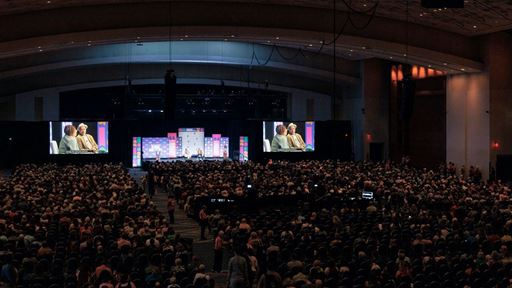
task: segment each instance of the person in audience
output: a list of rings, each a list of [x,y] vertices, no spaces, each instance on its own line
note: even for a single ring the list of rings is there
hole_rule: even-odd
[[[283,125],[277,125],[276,128],[276,134],[273,138],[271,145],[271,151],[273,152],[277,152],[286,151],[290,150],[287,137],[287,130],[285,126]]]
[[[296,133],[296,131],[297,125],[293,123],[290,123],[287,128],[288,131],[287,138],[289,146],[292,149],[304,151],[306,150],[306,145],[302,138],[300,134]]]
[[[93,152],[97,152],[98,150],[98,146],[95,141],[92,135],[88,134],[87,133],[88,125],[84,124],[85,123],[80,123],[78,127],[78,131],[77,142],[80,150],[88,151]]]
[[[234,248],[234,256],[230,258],[228,265],[227,286],[229,288],[247,288],[251,287],[250,282],[249,284],[248,266],[247,262],[245,258],[241,256],[241,251],[240,253],[241,248]]]
[[[223,251],[223,243],[224,231],[220,230],[217,235],[214,241],[214,262],[213,271],[220,273],[222,269]]]
[[[64,134],[65,134],[62,138],[59,144],[59,154],[67,154],[74,153],[71,151],[78,151],[79,147],[77,141],[77,132],[76,128],[72,125],[66,125],[64,128]]]

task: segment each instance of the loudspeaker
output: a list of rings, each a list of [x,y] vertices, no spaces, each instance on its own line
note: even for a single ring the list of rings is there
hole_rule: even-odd
[[[400,120],[409,121],[412,116],[414,104],[415,90],[416,86],[414,81],[411,76],[405,76],[401,84],[402,84],[400,98]]]
[[[497,155],[496,168],[496,178],[500,180],[508,182],[508,181],[512,181],[512,155]]]
[[[421,5],[425,8],[464,8],[464,0],[421,0]]]
[[[164,77],[164,81],[165,85],[164,90],[164,113],[166,119],[174,119],[175,114],[176,100],[176,93],[177,79],[175,73],[174,75],[174,70],[167,70],[167,71]]]

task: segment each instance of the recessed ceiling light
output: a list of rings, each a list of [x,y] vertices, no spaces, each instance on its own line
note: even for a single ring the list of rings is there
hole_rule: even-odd
[[[49,0],[47,2],[47,4],[51,4],[51,1]]]
[[[473,25],[473,28],[476,29],[477,27],[477,25]]]
[[[41,49],[39,49],[39,52],[43,52],[43,50]]]
[[[267,40],[267,43],[271,43],[271,41],[269,40]]]
[[[448,64],[445,62],[442,64],[446,66]]]
[[[307,45],[310,47],[311,47],[314,45],[312,44]]]
[[[231,38],[234,38],[235,36],[236,35],[231,35]]]
[[[140,37],[137,37],[137,39],[140,39]]]
[[[353,52],[353,49],[348,50],[351,52]]]
[[[322,44],[324,43],[324,42],[323,40],[318,43]]]
[[[393,59],[393,57],[391,56],[388,58]]]
[[[428,67],[431,68],[432,67],[429,63]]]
[[[465,71],[465,68],[461,68],[461,71]]]
[[[279,37],[275,37],[276,41],[277,40],[281,39]]]
[[[224,38],[224,41],[228,41],[228,39],[226,38]]]
[[[362,46],[362,49],[365,50],[367,48],[364,46]]]
[[[185,39],[181,38],[180,37],[180,41],[183,41]]]
[[[190,36],[186,35],[185,34],[185,38],[188,38]]]
[[[407,57],[407,54],[405,53],[402,55],[405,57]]]

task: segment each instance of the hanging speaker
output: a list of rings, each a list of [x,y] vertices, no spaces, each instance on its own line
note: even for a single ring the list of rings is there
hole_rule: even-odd
[[[411,119],[413,112],[415,92],[415,82],[410,75],[404,77],[402,82],[400,100],[400,120],[407,121]]]
[[[464,8],[464,0],[421,0],[421,5],[425,8]]]

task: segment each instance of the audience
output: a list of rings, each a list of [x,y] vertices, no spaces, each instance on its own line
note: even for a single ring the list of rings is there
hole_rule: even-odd
[[[190,243],[175,233],[165,214],[160,213],[151,199],[120,164],[97,164],[60,167],[52,164],[18,166],[9,178],[0,180],[0,280],[7,287],[215,287],[214,279],[207,271],[227,271],[227,287],[512,287],[512,208],[510,187],[498,181],[482,182],[482,174],[477,167],[469,167],[467,176],[459,175],[453,163],[431,170],[410,167],[408,161],[397,163],[342,162],[327,160],[298,162],[274,161],[266,164],[229,162],[196,162],[154,163],[150,165],[147,182],[166,190],[171,197],[168,212],[183,208],[202,224],[203,236],[215,235],[215,267],[207,267],[197,255],[192,256]],[[373,192],[374,199],[361,199],[362,191]],[[229,261],[227,266],[221,268],[223,253]]]
[[[226,162],[200,162],[154,163],[150,167],[161,185],[192,207],[202,199],[224,198],[239,201],[253,201],[250,194],[255,194],[258,201],[266,204],[248,210],[234,204],[235,209],[220,209],[214,206],[212,201],[200,201],[201,208],[206,202],[212,231],[222,231],[223,242],[228,243],[235,254],[227,268],[229,275],[228,286],[247,287],[254,285],[264,287],[512,287],[512,208],[510,187],[498,181],[481,182],[482,174],[476,166],[469,169],[469,176],[459,175],[453,162],[434,170],[420,169],[409,166],[409,162],[395,163],[340,162],[328,160],[295,162],[275,161],[269,164]],[[372,191],[375,199],[367,200],[361,198],[362,191]],[[288,197],[286,202],[274,202],[278,197]]]
[[[192,284],[195,274],[186,266],[189,261],[191,248],[189,243],[180,238],[169,224],[165,216],[158,212],[155,205],[129,175],[122,166],[111,164],[90,165],[58,167],[54,165],[21,165],[14,170],[11,177],[0,181],[1,202],[0,207],[0,279],[6,287],[182,287]]]

